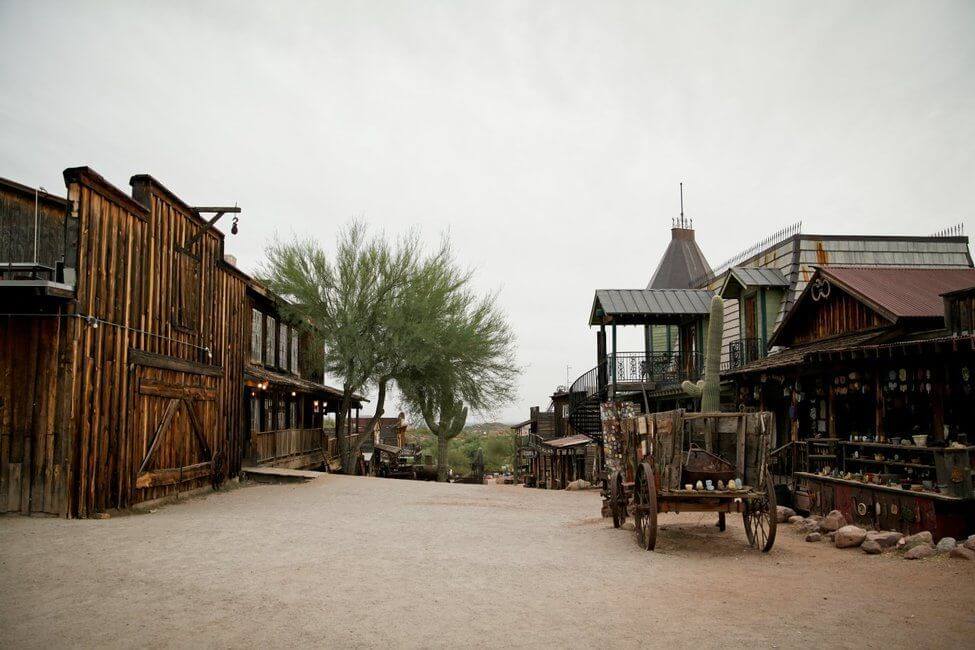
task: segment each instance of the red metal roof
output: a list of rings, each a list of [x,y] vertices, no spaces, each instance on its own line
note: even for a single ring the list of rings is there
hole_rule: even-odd
[[[902,268],[826,266],[818,269],[822,275],[832,280],[855,295],[887,312],[896,318],[931,318],[945,315],[941,294],[975,285],[975,268]]]

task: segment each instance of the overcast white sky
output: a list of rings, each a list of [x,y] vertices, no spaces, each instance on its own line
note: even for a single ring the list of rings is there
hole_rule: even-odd
[[[667,244],[681,179],[702,249],[713,265],[799,218],[809,233],[927,234],[956,222],[975,227],[975,2],[917,2],[418,2],[274,3],[0,2],[0,175],[63,194],[63,168],[88,164],[124,190],[132,173],[152,173],[191,204],[241,204],[241,233],[226,242],[244,270],[253,270],[269,237],[293,231],[331,244],[335,228],[357,216],[393,234],[415,226],[433,243],[449,228],[461,260],[476,268],[479,287],[497,291],[518,335],[523,376],[518,401],[494,415],[510,423],[524,418],[533,403],[545,407],[554,387],[594,366],[594,335],[586,324],[594,288],[642,288]]]

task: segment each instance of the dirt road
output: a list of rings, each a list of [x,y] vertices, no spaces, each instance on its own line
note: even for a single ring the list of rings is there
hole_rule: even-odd
[[[163,508],[151,514],[82,521],[0,517],[0,628],[3,647],[97,646],[124,647],[234,646],[421,647],[794,647],[964,647],[975,639],[975,566],[943,558],[915,562],[807,543],[784,528],[770,556],[747,550],[739,517],[729,517],[729,530],[719,534],[710,515],[664,515],[656,553],[640,551],[631,536],[599,518],[597,493],[549,492],[510,486],[472,486],[330,476],[305,484],[246,487]]]

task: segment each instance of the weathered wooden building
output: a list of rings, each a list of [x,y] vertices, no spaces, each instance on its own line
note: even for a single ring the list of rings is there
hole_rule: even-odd
[[[872,527],[913,532],[929,530],[937,536],[965,536],[975,528],[975,499],[971,478],[975,452],[975,339],[961,317],[968,308],[963,301],[975,291],[975,269],[846,267],[817,267],[805,290],[785,316],[771,341],[776,351],[727,373],[734,387],[736,407],[772,411],[783,426],[775,453],[778,480],[799,508],[823,513],[839,508],[849,521]]]
[[[244,398],[246,410],[245,441],[245,462],[256,465],[303,469],[314,469],[322,466],[337,453],[334,426],[326,428],[326,414],[339,410],[342,392],[322,383],[322,353],[313,349],[313,339],[306,325],[287,316],[284,302],[256,281],[250,281],[247,286],[249,313],[247,328],[248,353],[244,373]],[[361,406],[357,400],[353,407]]]
[[[248,426],[254,418],[279,428],[302,430],[315,426],[314,396],[327,399],[326,387],[307,384],[294,369],[291,342],[297,335],[290,325],[273,324],[289,346],[273,345],[274,362],[265,357],[256,365],[250,344],[260,291],[252,280],[224,258],[224,235],[205,217],[237,210],[190,206],[148,174],[131,177],[131,194],[117,188],[87,166],[65,170],[66,200],[4,180],[0,186],[0,358],[0,511],[84,516],[206,486],[237,474],[249,444],[259,457],[266,446]],[[244,401],[260,384],[293,390],[280,401]],[[304,400],[289,401],[300,387]],[[305,440],[294,441],[305,452]]]

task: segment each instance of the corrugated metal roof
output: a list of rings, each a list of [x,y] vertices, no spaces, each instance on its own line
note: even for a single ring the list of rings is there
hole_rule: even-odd
[[[898,318],[930,318],[943,316],[944,308],[941,294],[972,286],[975,282],[975,269],[892,268],[827,266],[818,268],[820,274],[834,281],[858,297]]]
[[[709,314],[710,302],[714,294],[708,290],[680,289],[608,289],[595,291],[594,310],[597,304],[601,307],[606,315],[639,314],[686,315]]]
[[[789,281],[781,271],[775,268],[765,267],[733,267],[725,278],[720,293],[721,297],[734,298],[740,296],[742,289],[754,287],[789,287]]]
[[[864,344],[883,335],[883,332],[873,331],[823,340],[773,353],[739,368],[722,372],[722,376],[728,376],[775,369],[799,365],[803,363],[809,355],[818,352],[832,352],[851,349]]]

